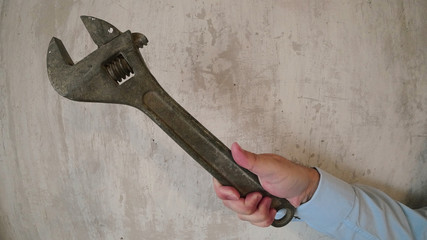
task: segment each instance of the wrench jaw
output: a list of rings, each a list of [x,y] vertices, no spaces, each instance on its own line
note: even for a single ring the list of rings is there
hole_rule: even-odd
[[[58,70],[65,76],[70,70],[70,69],[74,64],[72,60],[60,39],[53,37],[49,44],[47,55],[47,70],[49,79],[53,87],[60,95],[68,98],[69,94],[69,83],[58,79]]]
[[[89,16],[82,16],[80,17],[84,24],[92,39],[98,47],[102,47],[101,46],[106,44],[112,40],[113,39],[119,36],[122,32],[112,25],[104,20]]]
[[[102,20],[95,18],[86,16],[82,16],[81,18],[95,43],[98,45],[98,49],[90,54],[81,61],[74,63],[60,39],[53,37],[49,44],[47,55],[47,70],[50,82],[55,90],[61,95],[71,100],[89,102],[100,102],[125,104],[133,106],[140,106],[142,102],[135,102],[135,99],[141,99],[142,90],[147,89],[147,85],[153,86],[158,84],[154,77],[150,74],[138,49],[147,44],[148,40],[143,34],[127,31],[123,33],[110,24]],[[134,76],[125,84],[121,84],[123,79],[130,75]]]
[[[93,61],[93,53],[81,61],[75,64],[74,63],[68,53],[61,40],[53,37],[49,45],[47,55],[47,70],[50,82],[54,89],[61,95],[71,100],[80,101],[87,101],[102,100],[102,97],[96,95],[101,91],[107,92],[105,84],[100,84],[101,82],[102,71],[96,67],[96,61]]]

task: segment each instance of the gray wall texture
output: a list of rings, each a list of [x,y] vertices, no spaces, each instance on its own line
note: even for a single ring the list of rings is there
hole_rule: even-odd
[[[189,0],[172,1],[144,0],[73,1],[69,0],[2,0],[0,7],[0,239],[311,239],[328,238],[302,223],[292,223],[283,228],[257,228],[241,221],[218,201],[212,189],[211,177],[147,117],[135,109],[126,106],[73,102],[59,96],[50,85],[46,71],[46,50],[52,35],[61,38],[76,63],[96,48],[78,16],[91,15],[104,19],[120,29],[144,33],[151,41],[142,53],[152,73],[169,93],[227,145],[237,141],[244,147],[255,152],[273,152],[306,165],[317,166],[351,183],[357,182],[374,186],[412,207],[426,205],[427,155],[427,0],[394,0],[382,1],[360,0],[267,0],[263,1]]]

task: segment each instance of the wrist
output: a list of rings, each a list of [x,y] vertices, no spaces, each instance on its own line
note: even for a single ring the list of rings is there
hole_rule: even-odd
[[[320,180],[320,175],[318,171],[314,168],[308,168],[308,176],[309,182],[303,198],[302,199],[301,204],[303,204],[309,201],[312,197],[316,191]]]

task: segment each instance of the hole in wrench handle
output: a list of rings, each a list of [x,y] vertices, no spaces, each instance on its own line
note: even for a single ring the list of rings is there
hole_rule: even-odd
[[[286,209],[286,215],[282,218],[274,221],[272,225],[276,227],[280,227],[285,225],[292,220],[295,210],[294,208],[286,199],[278,198],[267,193],[260,184],[256,175],[241,167],[236,164],[232,157],[230,149],[227,147],[193,117],[164,91],[149,91],[143,95],[144,112],[149,116],[176,142],[203,167],[216,178],[218,179],[221,184],[235,187],[243,197],[249,193],[254,192],[261,192],[264,196],[268,196],[272,198],[272,207],[277,210]]]

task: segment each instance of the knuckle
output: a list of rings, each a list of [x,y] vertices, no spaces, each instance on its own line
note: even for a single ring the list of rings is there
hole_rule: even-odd
[[[255,214],[257,210],[256,206],[245,206],[247,207],[243,209],[243,214],[247,215],[251,215]]]

